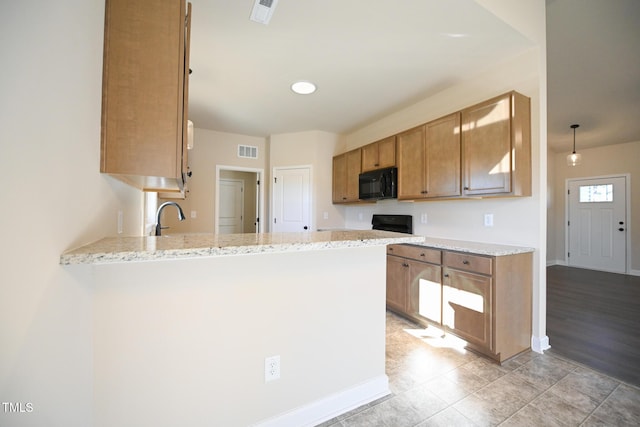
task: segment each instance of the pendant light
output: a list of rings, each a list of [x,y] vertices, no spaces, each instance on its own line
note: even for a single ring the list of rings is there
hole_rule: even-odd
[[[575,145],[575,136],[576,130],[579,126],[578,124],[574,124],[570,126],[573,130],[574,134],[573,139],[573,150],[572,154],[568,155],[567,158],[567,165],[572,166],[580,165],[581,163],[581,154],[577,154],[576,152]]]

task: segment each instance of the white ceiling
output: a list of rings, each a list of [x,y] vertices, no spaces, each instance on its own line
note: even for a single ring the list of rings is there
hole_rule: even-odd
[[[310,130],[344,133],[358,128],[387,114],[438,92],[500,61],[531,48],[531,42],[472,0],[430,0],[391,2],[376,2],[360,0],[279,0],[270,24],[264,25],[248,20],[254,0],[190,0],[193,6],[189,116],[197,127],[232,133],[259,136]],[[560,151],[569,151],[572,143],[571,123],[580,123],[577,135],[578,147],[640,140],[639,99],[640,56],[636,53],[640,33],[632,18],[640,12],[640,0],[550,0],[548,4],[548,29],[549,145]],[[317,93],[307,96],[295,95],[289,88],[295,80],[310,80],[318,85]]]

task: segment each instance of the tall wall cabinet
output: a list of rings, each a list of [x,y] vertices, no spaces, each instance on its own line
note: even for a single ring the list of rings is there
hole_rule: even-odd
[[[361,171],[361,149],[356,149],[334,157],[333,160],[333,184],[332,193],[333,203],[347,203],[358,202],[359,198],[359,175]]]
[[[185,191],[187,167],[187,138],[189,51],[191,4],[183,0],[106,0],[104,48],[101,148],[101,171],[143,190],[181,193]]]
[[[471,196],[496,195],[531,196],[530,99],[516,92],[511,92],[468,108],[462,111],[462,128],[463,195]]]

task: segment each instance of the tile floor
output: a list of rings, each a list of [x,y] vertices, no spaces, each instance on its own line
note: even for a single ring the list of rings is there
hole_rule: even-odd
[[[475,354],[464,350],[461,343],[453,337],[442,338],[436,328],[422,328],[391,313],[387,313],[386,368],[392,394],[324,423],[322,427],[382,426],[386,427],[423,426],[634,426],[640,425],[640,389],[598,373],[577,363],[548,352],[543,355],[531,352],[520,355],[501,366]]]

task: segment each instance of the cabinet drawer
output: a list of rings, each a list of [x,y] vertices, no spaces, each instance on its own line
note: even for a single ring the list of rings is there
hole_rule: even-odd
[[[442,252],[439,250],[416,245],[395,244],[397,245],[388,245],[387,250],[387,254],[416,260],[440,265],[442,261]]]
[[[471,271],[483,274],[490,275],[492,274],[492,258],[483,256],[452,252],[444,252],[444,264],[449,267],[464,270]]]

